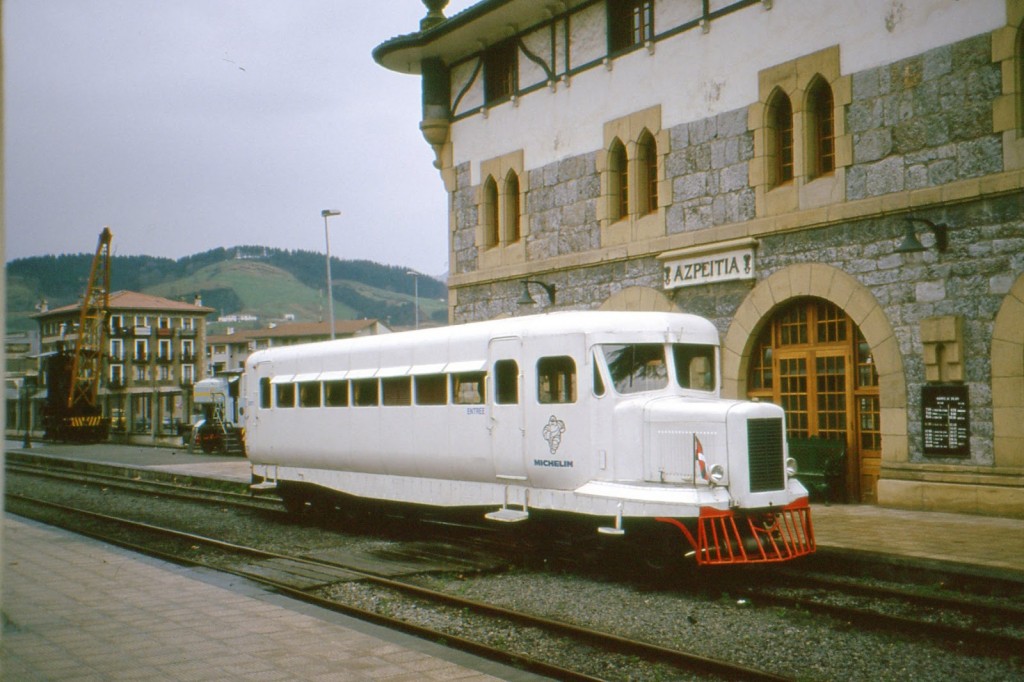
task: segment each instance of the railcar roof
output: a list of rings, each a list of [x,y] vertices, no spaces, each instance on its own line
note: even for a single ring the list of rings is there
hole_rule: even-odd
[[[545,336],[578,334],[624,340],[631,334],[649,339],[653,335],[675,341],[716,345],[720,342],[717,330],[711,322],[697,315],[681,313],[603,311],[563,311],[537,315],[516,317],[435,328],[273,348],[253,353],[248,364],[264,361],[281,362],[314,356],[328,356],[389,350],[410,347],[453,348],[462,345],[486,344],[489,339],[504,337],[535,338]]]

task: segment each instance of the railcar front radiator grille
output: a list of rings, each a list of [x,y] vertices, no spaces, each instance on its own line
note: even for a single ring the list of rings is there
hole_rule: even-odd
[[[748,455],[750,488],[751,492],[763,492],[783,489],[785,485],[784,473],[782,420],[777,418],[750,419],[747,424],[748,436]]]

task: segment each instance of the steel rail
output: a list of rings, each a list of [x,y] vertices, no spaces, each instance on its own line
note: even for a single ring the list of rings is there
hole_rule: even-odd
[[[781,681],[789,678],[765,671],[562,622],[464,598],[383,577],[338,563],[280,554],[190,533],[84,510],[21,495],[7,495],[11,498],[145,531],[265,559],[280,559],[304,564],[313,567],[341,569],[367,582],[447,605],[467,609],[582,640],[596,647],[606,647],[621,653],[641,656],[648,661],[653,660],[724,679]],[[260,582],[307,601],[312,600],[329,608],[342,609],[347,613],[415,632],[424,636],[463,644],[458,637],[320,598],[305,591],[256,574],[214,566],[208,567]],[[478,652],[492,651],[506,657],[511,656],[543,666],[548,664],[466,640],[466,645]],[[598,679],[558,668],[550,673],[557,679]],[[123,546],[123,541],[88,532],[91,537]],[[199,565],[199,561],[186,557],[173,557],[168,560]],[[132,546],[133,551],[151,553],[149,549]]]
[[[932,595],[891,587],[851,583],[843,580],[808,575],[797,578],[800,582],[794,586],[801,589],[816,586],[826,589],[833,589],[856,595],[907,600],[917,605],[946,610],[953,609],[983,617],[995,616],[1011,620],[1016,619],[1020,622],[1024,622],[1024,606],[981,601],[946,595]]]
[[[813,599],[780,595],[748,589],[743,591],[744,596],[756,602],[766,603],[787,608],[797,608],[828,616],[860,626],[877,630],[884,629],[914,636],[926,635],[949,643],[968,646],[971,650],[980,655],[1019,656],[1024,649],[1024,638],[984,630],[972,629],[937,622],[882,613],[874,610],[830,604]]]
[[[239,507],[263,510],[275,510],[281,508],[281,499],[270,496],[255,498],[250,495],[206,487],[185,486],[165,481],[138,479],[106,473],[90,471],[58,469],[22,462],[7,462],[4,468],[9,472],[64,481],[75,481],[107,486],[132,492],[155,491],[168,498],[219,504],[231,504]],[[264,502],[254,502],[257,498]]]

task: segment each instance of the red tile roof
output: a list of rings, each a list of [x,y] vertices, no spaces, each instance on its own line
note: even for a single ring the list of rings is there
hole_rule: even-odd
[[[142,293],[124,290],[109,293],[109,310],[114,311],[128,310],[135,311],[169,312],[188,313],[205,316],[216,311],[213,308]],[[81,301],[73,304],[38,313],[32,316],[37,318],[58,315],[64,315],[81,309]]]

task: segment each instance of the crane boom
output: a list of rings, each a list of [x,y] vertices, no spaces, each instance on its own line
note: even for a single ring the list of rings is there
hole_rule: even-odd
[[[110,420],[104,417],[102,407],[98,402],[98,392],[105,354],[110,288],[110,247],[112,236],[109,227],[104,227],[100,235],[82,300],[73,351],[69,351],[62,343],[56,353],[49,354],[45,361],[46,401],[41,410],[47,437],[61,441],[84,442],[100,442],[106,440],[109,434]]]
[[[105,318],[109,305],[110,281],[110,247],[112,236],[109,226],[104,228],[100,235],[81,306],[78,331],[72,362],[71,383],[67,405],[70,410],[78,406],[96,407],[98,386],[101,373],[106,329]]]

